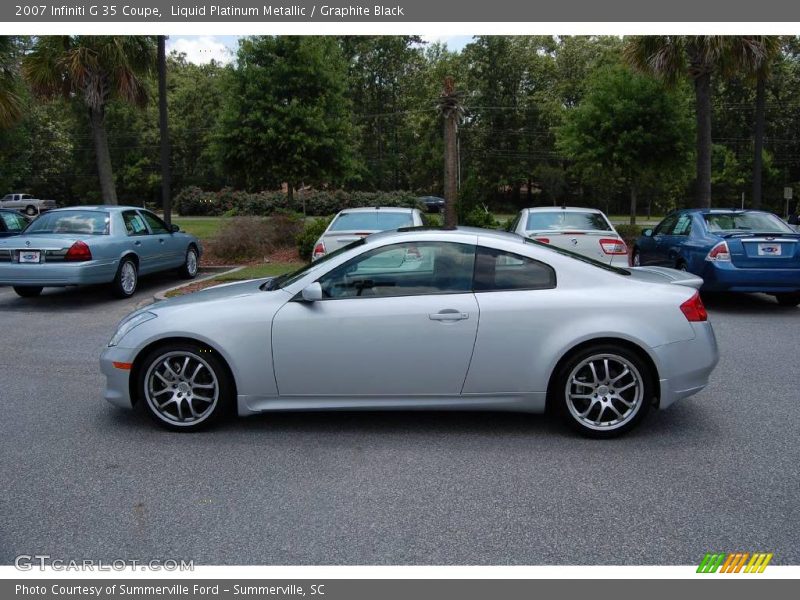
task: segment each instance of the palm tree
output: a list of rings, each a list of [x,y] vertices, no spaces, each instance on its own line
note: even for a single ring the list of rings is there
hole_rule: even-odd
[[[697,207],[709,207],[711,203],[711,151],[712,147],[711,126],[711,82],[713,73],[720,73],[723,77],[742,70],[748,71],[754,64],[762,64],[764,49],[761,39],[766,36],[632,36],[625,41],[624,56],[627,62],[636,69],[652,74],[673,85],[686,75],[692,81],[695,93],[696,143],[696,174],[695,203]]]
[[[0,127],[9,127],[21,118],[23,113],[22,103],[19,91],[19,80],[17,70],[16,51],[14,39],[8,36],[0,36]]]
[[[68,98],[79,98],[87,108],[95,149],[98,173],[103,202],[109,204],[117,204],[117,199],[105,125],[106,107],[111,100],[118,99],[140,106],[147,102],[147,93],[144,80],[155,65],[155,48],[153,38],[145,36],[44,36],[37,39],[32,50],[23,60],[23,73],[35,95],[46,98],[61,96]]]
[[[753,208],[760,209],[762,200],[762,178],[763,144],[765,125],[766,95],[766,83],[770,75],[771,67],[779,56],[781,51],[782,41],[780,37],[774,36],[757,36],[755,51],[750,53],[748,62],[751,71],[754,75],[756,80],[756,90],[754,128],[754,153],[752,182],[753,186],[752,201]]]

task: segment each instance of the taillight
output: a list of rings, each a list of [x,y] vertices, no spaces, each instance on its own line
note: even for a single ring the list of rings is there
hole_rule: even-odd
[[[63,260],[73,262],[88,261],[92,260],[92,255],[88,246],[82,241],[76,241],[68,250]]]
[[[550,243],[550,239],[545,237],[537,237],[533,240],[546,244],[548,244]]]
[[[312,253],[312,261],[322,257],[326,254],[326,249],[323,242],[319,241],[315,246]]]
[[[610,238],[601,238],[599,242],[604,253],[610,255],[627,255],[628,251],[626,244],[621,240]]]
[[[701,298],[699,292],[696,292],[691,298],[680,305],[680,309],[686,317],[689,322],[698,322],[707,321],[707,312],[704,306]]]
[[[712,248],[706,257],[706,261],[719,262],[730,262],[731,259],[729,249],[726,241],[721,241]]]

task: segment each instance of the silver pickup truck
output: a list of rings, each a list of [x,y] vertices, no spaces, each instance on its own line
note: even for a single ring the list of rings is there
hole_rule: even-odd
[[[53,200],[45,200],[36,198],[30,194],[16,193],[12,193],[0,198],[0,208],[4,208],[13,209],[24,213],[30,216],[35,216],[48,210],[56,208],[56,202]]]

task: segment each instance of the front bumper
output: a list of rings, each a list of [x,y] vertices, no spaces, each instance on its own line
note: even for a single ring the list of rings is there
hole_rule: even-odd
[[[108,283],[115,278],[117,265],[115,260],[92,260],[78,263],[58,263],[24,264],[4,262],[0,264],[0,285],[54,287]]]
[[[728,262],[716,262],[706,261],[701,275],[704,281],[702,291],[761,292],[769,293],[796,292],[800,291],[800,269],[779,269],[739,268]]]
[[[665,408],[679,400],[698,393],[707,385],[709,377],[719,360],[719,352],[713,328],[709,322],[691,323],[696,335],[693,339],[671,343],[652,349],[657,359],[660,376],[660,408]]]
[[[133,404],[130,392],[130,370],[115,367],[113,363],[131,364],[135,358],[134,351],[130,349],[115,347],[107,347],[102,354],[100,360],[101,370],[106,377],[106,385],[103,397],[113,405],[125,408],[132,408]]]

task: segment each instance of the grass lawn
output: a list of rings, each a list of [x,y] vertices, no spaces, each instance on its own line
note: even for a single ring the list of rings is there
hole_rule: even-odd
[[[202,241],[205,242],[212,238],[217,232],[226,219],[223,217],[173,217],[172,222],[180,227],[181,230],[196,236]]]
[[[305,263],[297,262],[289,263],[271,263],[260,265],[246,267],[236,272],[222,275],[211,280],[217,282],[224,282],[262,278],[280,275],[289,272],[299,269]]]

